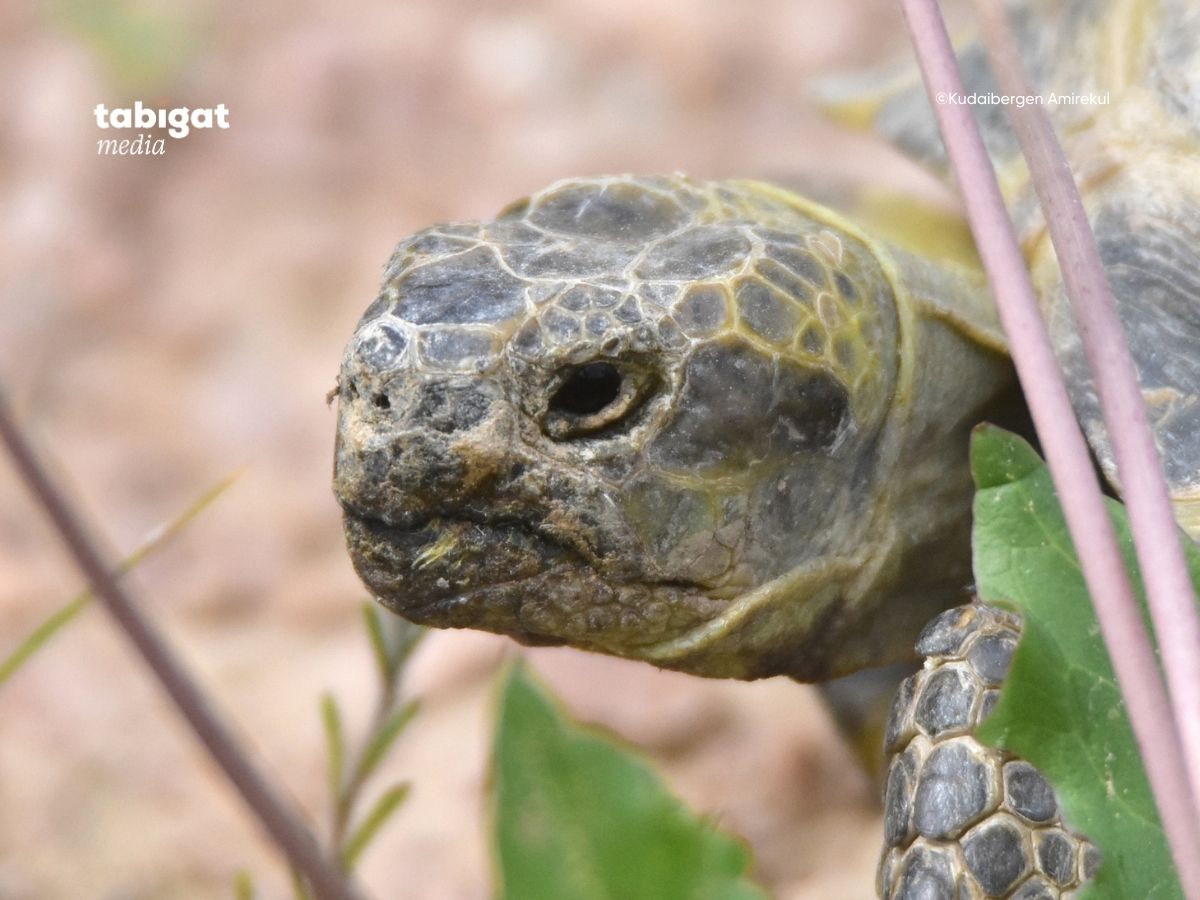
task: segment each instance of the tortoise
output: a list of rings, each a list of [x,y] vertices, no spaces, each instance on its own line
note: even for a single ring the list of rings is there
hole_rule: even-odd
[[[568,178],[511,205],[490,221],[434,226],[401,242],[388,262],[380,293],[361,318],[341,363],[334,484],[355,569],[383,605],[418,623],[499,631],[528,644],[567,644],[707,676],[753,678],[781,674],[816,682],[912,657],[915,636],[927,662],[902,688],[888,728],[887,840],[878,882],[883,896],[1060,896],[1088,877],[1097,854],[1063,824],[1050,790],[1030,766],[975,743],[968,731],[986,712],[1016,640],[1019,625],[1006,613],[978,604],[954,610],[970,594],[968,432],[980,420],[1020,423],[1022,402],[979,265],[939,246],[936,219],[915,204],[899,230],[862,203],[839,212],[775,185],[749,180],[707,181],[676,175]],[[1181,526],[1200,540],[1200,301],[1200,156],[1200,13],[1183,0],[1072,2],[1019,4],[1015,21],[1033,80],[1047,91],[1108,97],[1107,105],[1061,105],[1051,110],[1076,173],[1129,337]],[[1101,467],[1116,488],[1111,451],[1048,239],[1022,165],[996,107],[981,110],[981,124],[1012,206],[1077,413]],[[930,108],[915,80],[903,78],[838,101],[843,114],[872,125],[934,170],[946,167]],[[961,52],[968,91],[995,91],[979,48]],[[930,805],[935,784],[955,786],[957,801]]]

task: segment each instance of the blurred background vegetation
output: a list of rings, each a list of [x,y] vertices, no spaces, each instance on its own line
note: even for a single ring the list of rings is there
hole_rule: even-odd
[[[0,374],[26,425],[55,451],[79,499],[124,554],[236,468],[245,474],[135,576],[154,615],[254,744],[316,817],[328,803],[318,696],[334,691],[350,731],[364,727],[375,700],[371,658],[361,637],[359,585],[343,552],[338,511],[329,489],[334,414],[325,407],[344,343],[369,300],[393,243],[433,220],[487,217],[514,198],[566,174],[682,170],[704,177],[751,175],[834,183],[853,178],[919,185],[920,177],[885,148],[825,123],[805,93],[813,78],[871,67],[904,52],[904,31],[893,0],[832,4],[811,0],[351,0],[331,6],[310,2],[19,0],[0,6]],[[236,871],[254,869],[265,897],[285,891],[287,875],[114,630],[93,608],[0,689],[0,898],[190,898],[227,896]],[[754,845],[758,879],[784,898],[870,897],[879,828],[873,797],[808,689],[777,680],[751,685],[709,682],[566,650],[532,652],[531,663],[580,717],[605,724],[649,751],[676,792]],[[492,636],[443,632],[422,643],[405,687],[423,706],[386,765],[388,779],[413,783],[411,796],[361,862],[364,878],[381,898],[483,898],[489,896],[484,793],[495,667],[510,644]],[[79,581],[9,469],[0,464],[0,656],[78,590]],[[94,105],[128,106],[135,98],[153,106],[229,107],[231,129],[194,132],[160,157],[98,157]]]

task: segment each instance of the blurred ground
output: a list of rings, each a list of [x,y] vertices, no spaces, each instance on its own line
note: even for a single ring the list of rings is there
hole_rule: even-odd
[[[348,0],[331,8],[312,2],[122,4],[68,0],[39,5],[18,0],[0,7],[0,371],[26,424],[55,452],[84,506],[126,552],[213,482],[244,465],[243,478],[177,541],[137,573],[141,595],[199,675],[296,795],[319,818],[326,802],[316,697],[332,689],[361,726],[373,697],[357,605],[363,593],[343,552],[338,511],[328,488],[334,418],[323,402],[353,324],[370,299],[392,244],[431,221],[488,216],[511,199],[565,174],[681,170],[702,176],[910,179],[916,176],[883,148],[825,125],[804,97],[812,76],[868,67],[903,49],[903,27],[891,0],[833,4],[810,0],[509,0]],[[182,898],[227,896],[236,869],[255,870],[267,896],[283,896],[283,875],[271,851],[100,612],[92,609],[0,692],[0,898]],[[786,682],[714,683],[569,651],[537,651],[534,664],[582,717],[606,724],[647,749],[682,796],[752,843],[759,879],[784,898],[869,898],[880,826],[873,798],[808,690]],[[414,795],[365,860],[364,877],[380,898],[481,898],[489,896],[483,793],[493,671],[508,643],[482,635],[446,632],[428,641],[416,660],[412,686],[425,708],[397,753],[389,774],[415,781]],[[0,654],[78,588],[78,580],[7,466],[0,464]],[[159,107],[228,105],[232,127],[169,142],[166,157],[98,157],[93,105],[125,106],[135,98]]]

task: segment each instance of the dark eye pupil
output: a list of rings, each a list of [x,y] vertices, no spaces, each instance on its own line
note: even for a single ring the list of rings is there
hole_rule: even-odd
[[[574,369],[550,400],[550,409],[574,415],[588,415],[598,412],[618,398],[623,378],[617,368],[610,363],[600,362],[587,364]]]

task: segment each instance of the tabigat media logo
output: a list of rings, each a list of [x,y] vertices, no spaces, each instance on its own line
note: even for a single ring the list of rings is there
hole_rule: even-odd
[[[140,101],[135,101],[132,107],[110,109],[104,104],[97,104],[93,110],[97,126],[107,132],[137,130],[137,135],[114,134],[102,136],[97,142],[97,155],[165,155],[168,137],[173,140],[185,139],[191,131],[216,128],[229,129],[229,111],[224,103],[208,108],[195,108],[181,107],[165,109],[146,106]],[[154,129],[159,129],[159,134],[150,133]],[[161,135],[162,129],[166,131],[167,138]]]

